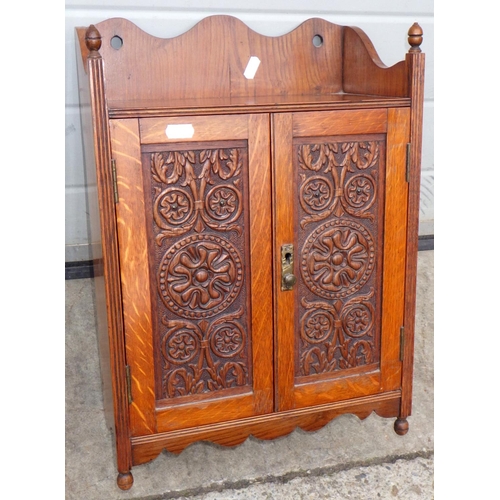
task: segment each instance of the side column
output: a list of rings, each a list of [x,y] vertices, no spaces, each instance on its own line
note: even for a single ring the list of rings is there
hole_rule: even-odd
[[[404,343],[402,351],[403,355],[402,396],[400,414],[394,425],[396,433],[403,436],[408,430],[407,416],[411,415],[412,401],[415,318],[416,304],[416,289],[420,192],[421,170],[424,80],[425,55],[421,51],[420,46],[423,40],[423,29],[415,22],[410,28],[408,34],[408,40],[411,47],[406,57],[406,61],[408,72],[408,94],[411,99],[409,173],[407,252],[405,296]]]

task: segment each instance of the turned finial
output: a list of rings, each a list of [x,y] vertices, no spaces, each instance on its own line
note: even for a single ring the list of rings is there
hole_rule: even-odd
[[[408,41],[411,47],[409,52],[421,52],[420,46],[423,40],[423,31],[419,24],[415,22],[410,28],[408,32]]]
[[[94,25],[90,25],[87,30],[85,36],[85,41],[87,48],[89,51],[89,57],[98,57],[98,52],[101,46],[102,41],[101,36],[99,32]]]

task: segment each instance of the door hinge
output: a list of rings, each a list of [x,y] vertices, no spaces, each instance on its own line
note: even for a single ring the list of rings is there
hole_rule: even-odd
[[[401,326],[400,329],[400,361],[403,361],[404,348],[405,336],[405,331],[404,326]]]
[[[113,184],[114,200],[117,204],[119,200],[118,196],[117,179],[116,167],[116,163],[115,159],[111,159],[112,174],[113,180]]]
[[[129,365],[125,365],[126,377],[127,390],[128,404],[131,404],[133,400],[132,401],[131,381],[131,376],[130,367]]]
[[[410,181],[410,168],[411,148],[411,143],[407,143],[406,148],[406,182],[409,183]]]

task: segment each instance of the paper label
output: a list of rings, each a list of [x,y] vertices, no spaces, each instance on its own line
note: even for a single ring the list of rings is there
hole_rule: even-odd
[[[168,139],[181,139],[192,138],[194,134],[194,129],[192,124],[169,124],[166,128],[165,132]]]
[[[253,79],[261,62],[258,57],[254,56],[251,56],[244,72],[244,76],[248,79]]]

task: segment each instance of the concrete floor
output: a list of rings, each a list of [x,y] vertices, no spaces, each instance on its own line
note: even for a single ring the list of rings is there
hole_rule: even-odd
[[[394,419],[385,419],[373,414],[363,421],[352,415],[343,415],[316,432],[308,433],[298,429],[288,436],[272,441],[260,441],[251,437],[241,445],[230,449],[208,443],[195,443],[179,455],[164,452],[153,462],[132,468],[134,484],[131,490],[123,492],[116,485],[116,474],[112,440],[104,421],[90,279],[66,280],[66,498],[78,500],[138,499],[148,500],[172,498],[198,500],[244,499],[248,500],[289,499],[405,499],[432,499],[434,482],[433,339],[434,302],[433,297],[434,251],[419,251],[413,415],[409,418],[410,430],[406,436],[400,438],[393,430]]]

